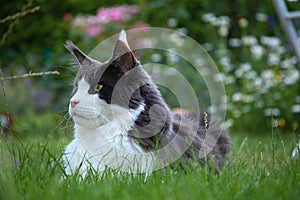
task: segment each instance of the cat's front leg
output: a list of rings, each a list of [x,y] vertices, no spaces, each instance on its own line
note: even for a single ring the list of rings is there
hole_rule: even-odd
[[[77,174],[83,178],[85,178],[87,174],[89,171],[101,176],[105,169],[105,165],[101,163],[98,159],[89,156],[88,153],[78,140],[74,139],[65,149],[63,156],[63,161],[64,165],[65,173],[67,176]]]
[[[85,154],[81,146],[79,141],[76,140],[78,139],[74,139],[69,145],[67,145],[64,151],[63,158],[63,160],[65,172],[66,175],[72,175],[78,172],[81,176],[85,177],[86,175],[87,170],[85,160]]]

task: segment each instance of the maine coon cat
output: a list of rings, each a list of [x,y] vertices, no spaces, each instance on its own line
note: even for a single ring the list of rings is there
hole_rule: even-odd
[[[127,42],[125,31],[121,31],[119,38],[116,42],[111,59],[103,63],[88,56],[68,40],[65,46],[75,57],[80,67],[74,82],[74,86],[69,105],[69,114],[74,121],[74,139],[66,146],[63,158],[66,174],[72,174],[77,170],[84,177],[90,168],[100,173],[108,167],[123,171],[135,173],[149,173],[154,170],[164,167],[177,160],[186,164],[191,160],[203,165],[207,161],[214,164],[216,171],[222,167],[230,150],[230,139],[227,132],[214,126],[213,120],[200,116],[196,117],[197,121],[188,116],[172,113],[151,78],[144,69],[131,50]]]

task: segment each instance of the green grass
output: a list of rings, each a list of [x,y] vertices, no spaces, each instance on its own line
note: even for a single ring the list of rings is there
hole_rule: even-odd
[[[232,161],[217,177],[206,168],[189,167],[186,173],[168,170],[164,174],[161,170],[155,172],[144,182],[144,175],[132,176],[128,174],[123,174],[119,176],[114,176],[108,173],[103,177],[89,175],[85,180],[80,181],[74,177],[68,177],[62,180],[63,171],[61,164],[61,154],[64,147],[70,140],[70,135],[55,134],[51,136],[35,138],[31,135],[20,140],[13,138],[1,138],[0,156],[0,199],[117,199],[300,199],[300,159],[291,159],[290,154],[293,146],[296,142],[293,134],[280,136],[277,132],[262,136],[241,135],[232,133],[233,143]]]

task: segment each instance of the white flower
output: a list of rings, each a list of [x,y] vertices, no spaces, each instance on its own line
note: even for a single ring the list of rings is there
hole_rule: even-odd
[[[258,77],[256,77],[253,82],[254,87],[256,90],[261,88],[262,87],[262,83],[263,83],[262,79]]]
[[[176,45],[180,47],[180,46],[184,45],[185,42],[183,37],[179,36],[181,35],[177,33],[174,33],[170,35],[170,40]]]
[[[242,76],[244,72],[245,71],[243,71],[239,69],[238,68],[235,72],[235,76],[238,78],[242,77]]]
[[[280,110],[277,108],[268,108],[264,110],[264,116],[279,116],[280,114]]]
[[[214,26],[221,27],[223,26],[228,27],[230,26],[230,18],[227,16],[221,16],[217,18],[213,13],[209,13],[202,15],[202,17],[201,17],[203,21],[209,23]]]
[[[225,26],[229,27],[230,25],[230,18],[227,16],[221,16],[219,17],[218,18],[218,26],[221,26],[219,27],[224,26]]]
[[[297,158],[300,152],[300,139],[298,143],[296,146],[296,148],[295,146],[292,152],[292,158]],[[295,0],[289,0],[292,1],[297,1]]]
[[[234,121],[231,119],[229,119],[225,121],[224,124],[224,128],[227,129],[231,127],[233,125]]]
[[[281,42],[281,40],[279,38],[275,37],[265,36],[261,36],[260,41],[261,39],[261,43],[271,48],[278,48],[280,46]]]
[[[280,61],[280,55],[274,53],[270,53],[268,56],[268,62],[267,60],[268,64],[268,65],[272,66],[273,65],[278,65]]]
[[[86,27],[87,23],[86,22],[86,17],[82,15],[79,15],[75,17],[72,21],[72,26],[77,27],[81,27],[79,28]]]
[[[260,13],[256,13],[255,16],[256,20],[262,22],[266,22],[268,20],[268,16],[266,14]]]
[[[168,26],[172,27],[176,27],[178,23],[177,21],[178,20],[174,18],[170,18],[167,23],[168,23]]]
[[[209,23],[213,26],[214,26],[218,27],[219,25],[218,19],[216,18],[212,19]]]
[[[274,49],[276,53],[280,55],[281,54],[282,54],[286,53],[286,49],[282,46],[277,46],[279,47],[273,47],[276,49]]]
[[[278,127],[279,123],[279,120],[277,119],[273,119],[272,122],[272,126],[274,127]]]
[[[213,43],[206,43],[202,44],[203,48],[207,51],[211,51],[215,48],[214,47]]]
[[[287,59],[283,60],[280,64],[280,67],[284,69],[289,69],[293,67],[292,59]]]
[[[289,69],[294,68],[294,67],[297,63],[298,62],[296,57],[292,56],[294,57],[292,57],[288,59],[283,60],[280,64],[280,66],[284,69]]]
[[[268,69],[269,70],[263,70],[261,73],[261,77],[264,79],[273,79],[274,75],[274,72],[273,71]]]
[[[245,78],[248,79],[252,79],[256,78],[257,74],[256,71],[252,70],[251,71],[247,71],[245,75]]]
[[[240,67],[243,71],[247,71],[251,69],[252,67],[250,63],[246,62],[247,63],[242,63],[239,65]]]
[[[250,103],[254,101],[255,100],[254,96],[250,95],[243,95],[242,99],[244,103]]]
[[[196,64],[200,67],[201,67],[203,68],[200,68],[202,73],[203,70],[202,69],[205,69],[207,71],[207,70],[208,69],[203,67],[207,62],[204,58],[200,57],[199,57],[195,59]],[[208,72],[204,74],[201,75],[206,75],[210,72]]]
[[[203,15],[201,16],[203,17],[201,17],[204,22],[210,22],[216,19],[215,15],[212,13],[208,13]]]
[[[257,44],[256,44],[252,46],[251,45],[250,51],[252,55],[254,58],[254,59],[259,60],[260,60],[264,53],[264,51],[263,47]]]
[[[208,111],[211,115],[212,114],[216,113],[218,109],[216,105],[212,105],[208,107]]]
[[[229,41],[229,45],[232,47],[240,47],[242,43],[241,39],[237,38],[230,38]]]
[[[240,18],[238,21],[239,26],[244,28],[247,27],[248,27],[249,23],[247,19],[243,18]]]
[[[230,57],[226,56],[224,56],[220,58],[219,61],[221,65],[226,65],[230,64],[230,59],[231,61]]]
[[[292,64],[297,64],[298,62],[298,60],[296,56],[294,56],[290,58]]]
[[[230,57],[225,55],[226,56],[222,56],[219,60],[219,63],[222,65],[225,72],[228,72],[234,69],[234,67],[232,63],[231,64],[231,60]]]
[[[300,111],[300,104],[296,104],[292,106],[291,111],[294,113],[299,113]]]
[[[283,80],[283,82],[287,85],[294,85],[295,84],[295,80],[293,78],[289,77],[285,77]]]
[[[180,58],[181,60],[180,56],[174,53],[172,53],[172,48],[171,51],[167,53],[166,54],[168,62],[169,63],[174,63],[172,64],[177,63],[180,61]]]
[[[224,84],[227,84],[225,85],[230,84],[231,84],[235,82],[236,80],[237,79],[233,76],[226,76],[224,79]]]
[[[223,82],[224,78],[224,74],[223,73],[219,73],[214,76],[214,80],[217,82]]]
[[[289,71],[285,72],[285,76],[283,80],[283,82],[287,85],[292,85],[296,83],[299,79],[299,71],[297,69],[293,69],[291,70],[287,70]]]
[[[230,63],[222,65],[225,67],[223,68],[225,72],[228,72],[234,69],[234,65]]]
[[[292,78],[296,81],[299,80],[299,70],[297,69],[290,69],[292,70],[288,70],[291,78]]]
[[[180,28],[176,30],[181,34],[186,36],[188,33],[188,29],[184,27]]]
[[[252,67],[250,63],[243,63],[239,65],[239,67],[235,72],[235,76],[239,78],[239,77],[244,76],[242,75],[249,71]]]
[[[243,98],[243,94],[239,92],[237,92],[233,94],[232,97],[232,101],[237,102],[237,101],[241,101]]]
[[[203,59],[204,60],[202,65],[200,65],[200,59],[196,59],[198,60],[196,61],[199,66],[200,66],[202,67],[198,70],[200,70],[200,74],[203,76],[207,76],[211,74],[211,69],[209,68],[205,65],[206,63],[207,62]]]
[[[218,34],[223,37],[229,36],[228,35],[229,31],[228,26],[220,26],[220,28],[218,30]]]
[[[242,36],[242,40],[243,44],[247,46],[251,46],[257,44],[258,42],[255,36],[251,35],[246,35],[248,36]]]
[[[153,62],[157,62],[161,61],[162,58],[160,54],[156,53],[155,53],[151,55],[151,59]]]

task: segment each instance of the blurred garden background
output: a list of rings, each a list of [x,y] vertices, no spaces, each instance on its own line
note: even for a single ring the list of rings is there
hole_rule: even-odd
[[[254,134],[267,134],[275,127],[283,133],[297,135],[300,131],[300,103],[299,64],[291,50],[291,46],[283,32],[271,1],[229,0],[222,1],[212,0],[182,0],[178,1],[164,0],[145,1],[131,0],[116,0],[112,1],[96,0],[87,1],[83,0],[50,1],[42,0],[12,0],[1,3],[0,14],[0,56],[1,76],[6,77],[37,72],[57,71],[60,75],[56,74],[7,80],[1,79],[0,103],[1,123],[3,128],[7,128],[18,136],[49,134],[56,127],[67,127],[68,123],[67,110],[70,93],[72,89],[72,81],[77,72],[70,64],[71,56],[63,46],[66,40],[70,39],[86,52],[90,51],[101,41],[118,33],[123,28],[127,30],[140,27],[162,27],[178,31],[194,39],[205,48],[216,64],[221,74],[218,78],[224,81],[228,103],[227,107],[226,124],[234,133],[245,132]],[[193,73],[186,68],[187,62],[165,55],[151,52],[146,55],[148,61],[161,63],[181,69],[186,69],[184,72],[197,92],[199,100],[209,107],[207,94],[201,92],[204,85],[193,78]],[[168,95],[167,91],[163,94],[170,106],[174,108],[178,106],[172,95]],[[300,8],[300,1],[287,1],[288,10],[296,10]],[[10,119],[11,127],[8,126],[6,117]],[[295,21],[295,25],[299,28],[300,22]]]
[[[0,0],[0,139],[0,199],[146,199],[189,199],[261,199],[299,199],[300,157],[292,158],[291,153],[299,141],[300,131],[300,64],[291,50],[291,45],[283,32],[271,0],[180,0],[176,1],[166,0],[141,1],[135,0],[50,0]],[[87,54],[102,41],[118,33],[123,29],[127,30],[140,27],[160,27],[175,30],[194,39],[206,50],[221,73],[214,77],[215,81],[223,81],[225,87],[227,100],[225,125],[229,128],[232,139],[232,151],[228,165],[220,173],[218,177],[214,175],[209,167],[200,168],[192,162],[183,173],[170,168],[154,172],[147,180],[143,174],[135,175],[110,172],[101,176],[89,176],[80,182],[77,176],[63,177],[62,152],[73,136],[73,124],[68,115],[68,104],[72,89],[72,84],[77,68],[72,63],[73,57],[64,47],[65,40],[70,39]],[[188,61],[179,56],[166,51],[150,49],[136,52],[142,63],[157,63],[169,66],[177,70],[189,81],[197,95],[200,106],[212,112],[216,110],[211,104],[205,81],[198,77]],[[177,108],[179,104],[174,95],[168,88],[161,87],[162,94],[171,108]],[[168,71],[160,70],[160,76],[173,81],[175,87],[181,88],[180,81],[176,81]],[[300,10],[300,0],[285,0],[290,11]],[[300,31],[300,19],[294,21],[295,27]],[[174,41],[185,45],[184,40],[176,37]]]

